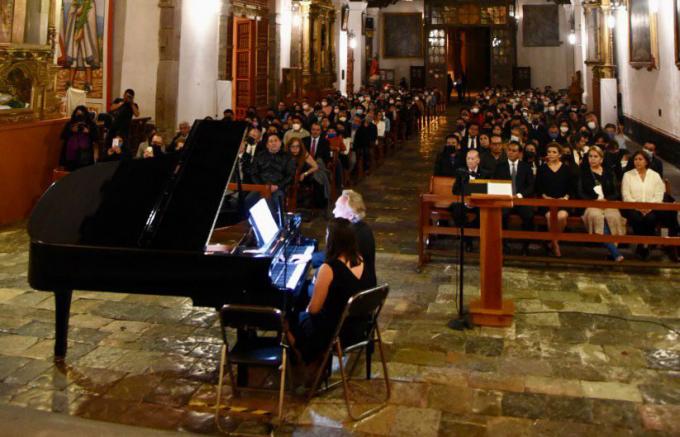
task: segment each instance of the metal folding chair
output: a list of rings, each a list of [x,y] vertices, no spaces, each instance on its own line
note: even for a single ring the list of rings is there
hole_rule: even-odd
[[[386,362],[378,324],[378,317],[383,306],[389,291],[389,286],[386,284],[381,286],[358,293],[349,299],[330,343],[323,356],[322,361],[308,396],[308,400],[317,393],[318,387],[323,377],[329,374],[329,365],[334,353],[338,358],[341,381],[326,387],[328,389],[342,383],[346,407],[349,415],[353,420],[360,420],[378,411],[386,406],[390,396],[391,390]],[[375,344],[378,346],[386,389],[386,394],[384,402],[377,406],[359,414],[354,414],[352,409],[349,383],[351,378],[352,370],[346,373],[343,360],[348,353],[366,351],[366,377],[370,380],[371,353]],[[366,329],[361,333],[353,332],[358,322]]]
[[[224,342],[221,351],[215,418],[219,423],[219,413],[224,376],[225,363],[230,377],[232,391],[235,396],[240,396],[240,390],[259,390],[254,388],[239,386],[238,381],[233,369],[234,365],[280,368],[280,377],[278,407],[277,416],[280,422],[282,417],[286,374],[289,370],[287,364],[287,355],[286,330],[282,312],[277,308],[243,305],[225,305],[220,311],[221,330]],[[237,330],[240,337],[230,349],[226,330],[230,328]],[[276,336],[245,335],[256,331],[274,331]]]

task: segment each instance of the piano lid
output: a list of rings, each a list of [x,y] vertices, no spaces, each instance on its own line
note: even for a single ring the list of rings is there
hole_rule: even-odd
[[[101,163],[78,170],[57,182],[45,192],[33,210],[28,226],[31,239],[45,243],[121,247],[144,247],[148,248],[202,251],[211,233],[246,126],[245,122],[233,122],[200,120],[195,122],[182,153],[150,159]]]

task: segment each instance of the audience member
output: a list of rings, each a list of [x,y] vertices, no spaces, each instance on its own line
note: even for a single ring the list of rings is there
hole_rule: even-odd
[[[624,201],[628,202],[659,203],[663,201],[665,190],[664,184],[659,174],[655,171],[649,168],[651,161],[648,155],[641,150],[633,154],[632,159],[634,168],[626,172],[623,177],[622,186],[622,196]],[[626,215],[636,235],[655,235],[657,222],[657,213],[650,209],[642,208],[640,209],[632,209],[626,211]],[[641,258],[646,259],[649,255],[649,250],[647,245],[638,245],[636,252]]]
[[[569,199],[573,191],[573,181],[568,167],[563,164],[560,159],[560,146],[556,143],[550,143],[546,149],[546,162],[539,167],[535,181],[536,193],[544,199]],[[551,226],[550,211],[546,211],[542,208],[548,223],[548,227],[550,231],[561,232],[566,228],[568,213],[567,209],[559,209],[557,212],[557,228],[555,229]],[[556,257],[560,257],[561,253],[558,241],[551,242],[553,252]]]
[[[78,106],[73,112],[70,119],[64,127],[61,134],[62,148],[60,160],[60,164],[68,171],[74,171],[82,167],[94,164],[95,160],[98,156],[97,143],[99,139],[98,129],[89,112],[85,106]]]
[[[582,166],[579,183],[579,197],[588,200],[620,200],[619,192],[615,174],[610,170],[603,166],[604,158],[604,152],[597,146],[593,146],[588,153],[588,166]],[[586,209],[582,217],[588,232],[603,235],[626,235],[626,224],[618,209],[612,208],[597,208],[591,207]],[[624,259],[615,243],[604,243],[605,247],[609,250],[611,258],[618,263]]]

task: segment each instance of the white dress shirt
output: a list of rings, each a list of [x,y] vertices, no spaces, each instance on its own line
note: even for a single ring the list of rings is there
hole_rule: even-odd
[[[665,185],[659,174],[653,170],[647,169],[644,182],[636,169],[632,169],[624,174],[622,182],[622,196],[624,201],[631,202],[639,202],[662,203],[665,191]]]

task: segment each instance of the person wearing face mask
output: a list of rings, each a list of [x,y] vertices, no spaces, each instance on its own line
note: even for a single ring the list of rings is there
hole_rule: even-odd
[[[602,132],[599,126],[598,118],[593,112],[586,114],[585,119],[587,128],[591,136],[594,137]]]
[[[352,138],[353,136],[352,148],[356,153],[357,161],[362,160],[363,164],[363,167],[362,171],[367,171],[370,165],[370,158],[371,152],[374,147],[377,140],[377,129],[375,125],[367,119],[362,119],[355,115],[352,125]]]
[[[567,138],[561,136],[559,128],[556,124],[551,124],[548,128],[547,135],[548,133],[548,142],[556,142],[563,146],[568,144]]]
[[[538,113],[534,113],[531,118],[531,122],[528,136],[529,140],[537,140],[540,146],[546,145],[549,141],[548,133],[545,127],[541,122],[541,115]]]
[[[459,152],[460,154],[460,145],[457,137],[453,135],[448,135],[446,138],[446,143],[442,150],[438,155],[436,159],[433,174],[436,176],[456,177],[456,157]]]
[[[303,128],[301,118],[298,116],[291,116],[291,127],[284,135],[283,142],[287,145],[291,138],[298,138],[302,139],[310,136],[310,132]]]
[[[82,167],[94,164],[96,156],[96,149],[95,145],[99,139],[98,129],[96,124],[92,119],[89,112],[85,106],[78,106],[73,112],[71,118],[64,127],[61,134],[61,139],[63,143],[60,161],[60,164],[68,171],[73,171]]]
[[[571,130],[568,120],[562,120],[559,124],[559,135],[557,140],[555,141],[563,145],[568,144],[569,142],[569,138]]]

